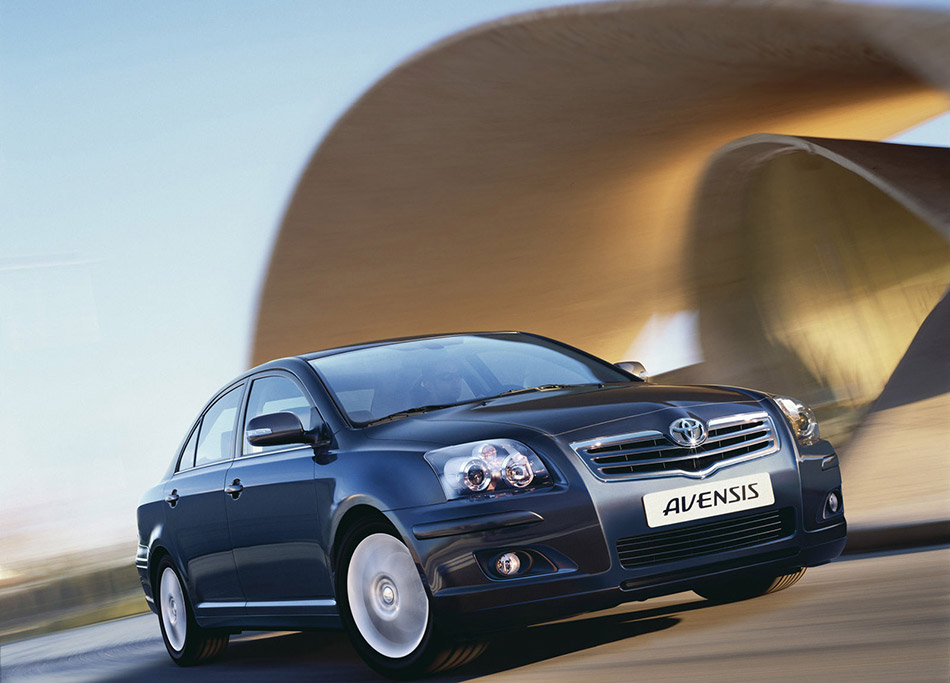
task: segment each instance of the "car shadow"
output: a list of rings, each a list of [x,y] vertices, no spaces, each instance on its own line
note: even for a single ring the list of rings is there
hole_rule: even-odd
[[[675,617],[658,617],[647,619],[634,619],[629,615],[610,615],[612,616],[530,628],[520,633],[509,633],[507,638],[500,638],[490,641],[488,648],[476,661],[469,665],[450,672],[446,676],[435,680],[447,681],[464,681],[492,674],[515,669],[564,655],[663,630],[676,625],[680,620]]]
[[[306,632],[254,632],[233,636],[223,655],[215,661],[192,667],[179,667],[170,660],[160,640],[155,655],[110,677],[96,678],[113,683],[132,681],[143,682],[176,680],[181,681],[324,681],[328,682],[351,681],[379,681],[386,680],[367,667],[352,647],[345,633],[341,631],[310,631]]]
[[[109,681],[166,681],[171,675],[177,680],[233,680],[386,681],[364,664],[342,631],[316,631],[284,633],[249,633],[233,637],[224,655],[213,663],[190,668],[181,668],[172,663],[164,651],[114,677],[99,679]],[[629,610],[537,625],[515,632],[508,630],[490,638],[486,652],[471,664],[426,680],[456,682],[518,668],[564,655],[664,630],[680,623],[677,614],[710,606],[710,602],[693,600],[651,609]],[[512,638],[517,638],[517,647],[512,647]]]
[[[488,649],[475,661],[436,680],[457,682],[514,669],[568,654],[664,630],[677,624],[682,620],[674,615],[712,606],[708,601],[691,599],[687,602],[649,609],[631,609],[599,616],[595,615],[533,626],[516,633],[509,632],[489,641]],[[512,639],[516,639],[518,647],[512,647]]]

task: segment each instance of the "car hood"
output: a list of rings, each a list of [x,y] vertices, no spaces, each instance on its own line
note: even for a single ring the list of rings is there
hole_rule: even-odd
[[[586,386],[513,395],[424,413],[380,424],[367,430],[370,438],[399,439],[451,443],[466,439],[487,438],[493,424],[500,427],[492,430],[502,436],[500,426],[505,425],[531,429],[572,441],[650,429],[666,431],[672,421],[681,417],[692,416],[705,420],[731,414],[761,410],[760,401],[765,394],[748,390],[727,387],[632,384],[630,385]]]

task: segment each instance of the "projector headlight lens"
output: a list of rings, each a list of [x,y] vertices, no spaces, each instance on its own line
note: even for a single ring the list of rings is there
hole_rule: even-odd
[[[784,414],[790,425],[799,443],[806,446],[815,444],[819,439],[819,427],[814,412],[804,403],[794,398],[783,396],[776,396],[772,398]]]
[[[490,469],[483,460],[477,459],[473,459],[463,464],[460,469],[459,474],[460,483],[468,490],[474,492],[485,491],[492,483],[492,473]]]
[[[437,473],[446,496],[450,500],[471,495],[501,495],[553,486],[553,478],[539,456],[523,443],[508,439],[492,439],[485,441],[473,442],[433,450],[426,453],[425,458]]]

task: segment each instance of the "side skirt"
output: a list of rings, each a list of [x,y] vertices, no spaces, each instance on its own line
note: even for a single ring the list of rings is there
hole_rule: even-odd
[[[303,600],[252,602],[210,602],[200,603],[196,608],[196,620],[201,627],[214,628],[276,630],[321,629],[340,629],[342,626],[335,599],[321,599],[319,600]]]

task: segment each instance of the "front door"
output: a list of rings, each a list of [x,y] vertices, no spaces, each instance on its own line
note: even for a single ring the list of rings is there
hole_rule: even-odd
[[[225,501],[234,556],[250,614],[333,614],[335,609],[326,553],[320,541],[320,528],[314,481],[315,464],[311,447],[301,445],[257,447],[248,442],[242,431],[240,450],[226,475],[227,485],[241,489]],[[255,377],[251,385],[243,425],[258,415],[287,411],[297,414],[306,430],[322,421],[301,386],[287,373],[276,373]]]

